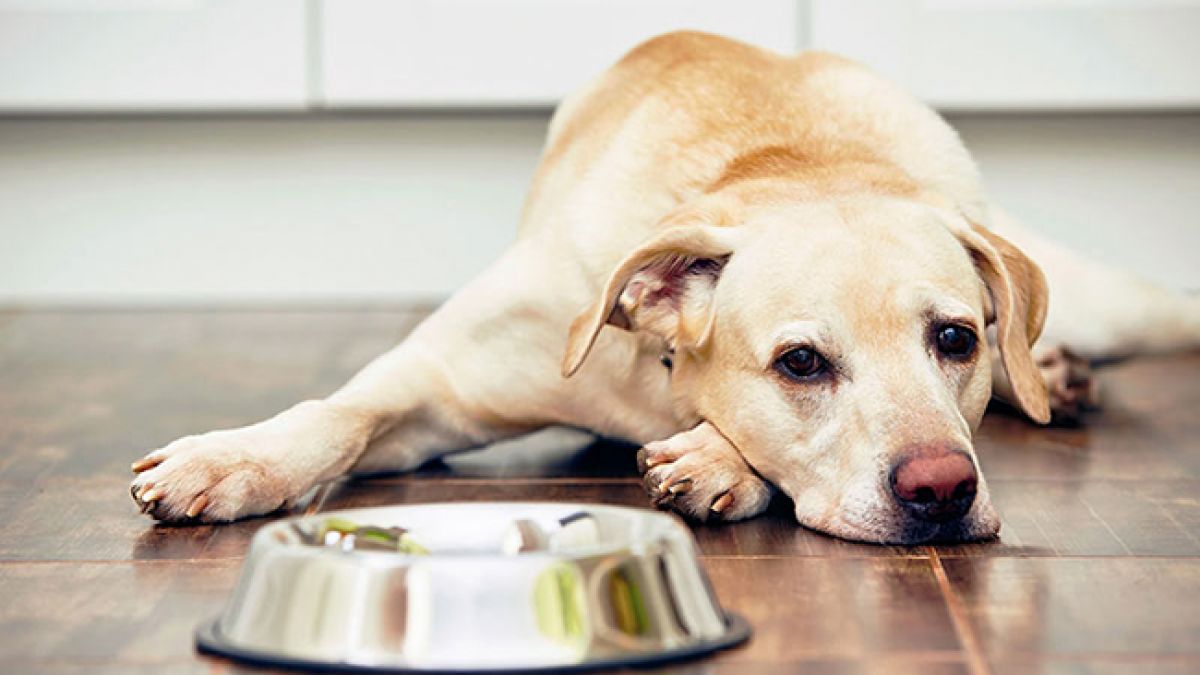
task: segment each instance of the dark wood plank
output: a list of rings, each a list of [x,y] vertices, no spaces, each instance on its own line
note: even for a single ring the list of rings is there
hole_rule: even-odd
[[[1001,660],[990,665],[994,675],[1026,675],[1030,673],[1042,673],[1046,675],[1126,675],[1133,673],[1140,675],[1193,675],[1200,671],[1200,660],[1187,658],[1177,659],[1159,656],[1148,657],[1095,659],[1062,659],[1040,658],[1020,660]]]
[[[6,313],[0,337],[0,509],[0,559],[109,560],[240,556],[260,520],[219,528],[154,528],[137,513],[128,497],[129,463],[151,449],[186,434],[247,424],[276,413],[304,398],[328,394],[365,362],[399,340],[427,312],[391,309],[352,311],[155,312],[63,311]]]
[[[832,560],[820,558],[718,558],[705,561],[720,600],[731,610],[744,615],[757,630],[748,647],[722,655],[721,659],[762,662],[782,662],[817,659],[855,658],[890,653],[924,654],[948,660],[962,656],[958,641],[929,560],[900,558]]]
[[[801,673],[809,675],[908,675],[915,673],[934,675],[966,675],[971,672],[968,666],[957,657],[934,654],[888,654],[870,657],[854,658],[815,658],[772,662],[729,660],[719,655],[711,658],[699,659],[694,662],[657,668],[617,671],[628,673],[651,672],[667,675],[776,675],[780,673]]]
[[[994,480],[989,483],[993,499],[1002,519],[1000,541],[941,547],[941,555],[950,557],[966,555],[1006,556],[1200,556],[1200,480],[1132,481]]]
[[[26,481],[46,477],[84,477],[125,472],[133,459],[182,435],[243,425],[268,417],[303,399],[327,395],[365,362],[407,333],[420,315],[409,312],[226,312],[204,313],[40,312],[23,314],[4,327],[0,361],[0,448],[0,480]]]
[[[94,662],[115,661],[134,664],[158,663],[188,657],[192,655],[192,631],[199,622],[218,613],[235,579],[240,565],[236,560],[199,563],[131,563],[111,564],[38,562],[0,564],[0,636],[0,663],[7,664],[6,671],[13,672],[32,662]]]
[[[261,521],[249,521],[228,526],[157,527],[140,513],[128,496],[127,475],[101,474],[91,478],[63,477],[44,485],[0,481],[0,550],[0,561],[54,560],[59,561],[116,561],[146,559],[240,558]]]
[[[797,527],[783,499],[764,517],[737,525],[694,525],[701,553],[723,602],[750,617],[758,633],[748,646],[711,659],[665,668],[665,672],[745,673],[792,671],[827,673],[969,672],[972,658],[960,644],[933,565],[942,565],[962,618],[995,673],[1200,672],[1200,415],[1200,354],[1126,362],[1102,373],[1107,406],[1080,428],[1040,429],[1006,413],[988,416],[978,446],[1004,525],[999,542],[940,548],[937,562],[924,549],[847,543]],[[268,517],[222,527],[155,527],[135,510],[126,493],[129,460],[180,435],[252,422],[308,397],[324,395],[404,335],[425,312],[386,308],[349,311],[195,312],[0,312],[0,599],[0,672],[257,672],[193,654],[190,631],[225,600],[251,536]],[[410,474],[339,483],[318,503],[323,510],[380,504],[483,500],[546,500],[647,506],[629,447],[559,430],[479,452],[459,454]]]
[[[1124,558],[1090,558],[1082,559],[960,558],[942,560],[953,591],[961,602],[983,649],[995,660],[1018,661],[1044,656],[1089,657],[1094,660],[1139,658],[1150,660],[1159,657],[1200,659],[1200,568],[1194,559]]]
[[[631,669],[600,672],[631,673],[661,673],[665,675],[778,675],[781,671],[818,675],[908,675],[912,673],[927,675],[965,675],[969,672],[963,664],[956,662],[947,662],[898,655],[872,659],[838,660],[830,659],[764,664],[718,661],[699,659],[663,667]],[[295,673],[300,671],[273,670],[242,666],[226,660],[207,656],[196,656],[192,661],[179,660],[150,664],[66,662],[39,662],[21,665],[23,674],[34,675],[147,675],[207,673],[226,673],[256,675],[268,673]]]
[[[1040,428],[1002,409],[986,417],[978,435],[976,445],[984,472],[990,480],[1013,478],[1018,479],[1104,480],[1200,478],[1200,417],[1195,414],[1200,407],[1200,352],[1191,354],[1139,358],[1098,370],[1103,402],[1101,410],[1087,416],[1084,425],[1073,428]]]

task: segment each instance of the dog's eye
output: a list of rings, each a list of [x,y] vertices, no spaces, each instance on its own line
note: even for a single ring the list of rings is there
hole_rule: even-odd
[[[936,334],[937,349],[944,355],[954,358],[965,358],[973,353],[976,345],[977,339],[973,331],[963,326],[950,324],[939,327]]]
[[[782,354],[777,360],[777,366],[784,374],[794,379],[801,380],[811,379],[825,371],[826,361],[816,352],[807,348],[793,348]]]

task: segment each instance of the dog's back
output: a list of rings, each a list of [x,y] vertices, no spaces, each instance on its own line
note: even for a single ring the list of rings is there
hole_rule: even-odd
[[[677,32],[644,42],[584,89],[564,101],[552,121],[545,151],[527,202],[519,233],[524,238],[549,229],[564,230],[580,251],[612,248],[615,228],[624,250],[647,237],[665,212],[749,171],[780,177],[791,165],[807,172],[820,165],[842,165],[859,157],[896,166],[898,175],[949,198],[982,223],[986,218],[975,167],[953,130],[928,107],[855,62],[823,52],[807,52],[789,58],[733,40],[697,32]]]

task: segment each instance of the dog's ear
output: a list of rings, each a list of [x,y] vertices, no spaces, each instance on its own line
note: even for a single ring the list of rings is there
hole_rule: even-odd
[[[734,229],[725,227],[694,223],[673,226],[660,233],[628,255],[610,275],[599,298],[572,321],[561,369],[563,377],[570,377],[580,368],[605,324],[631,331],[647,331],[660,336],[670,348],[702,349],[710,334],[714,320],[711,302],[717,280],[733,249]]]
[[[991,300],[988,321],[994,321],[1001,360],[1020,408],[1034,421],[1044,424],[1050,421],[1049,398],[1044,380],[1032,356],[1030,349],[1042,331],[1048,306],[1047,284],[1041,269],[1012,243],[972,222],[969,230],[958,232],[959,237],[973,257],[977,269],[987,288]]]

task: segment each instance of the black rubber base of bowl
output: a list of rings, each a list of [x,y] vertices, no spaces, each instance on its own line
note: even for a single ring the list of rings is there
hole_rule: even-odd
[[[750,624],[737,614],[726,613],[727,631],[720,638],[689,646],[652,653],[632,655],[626,657],[550,666],[543,665],[529,666],[515,665],[505,668],[447,669],[331,662],[306,659],[242,648],[231,644],[220,634],[217,619],[206,622],[197,628],[195,636],[198,651],[225,657],[248,664],[291,669],[354,672],[385,672],[435,674],[444,673],[517,671],[524,672],[576,672],[627,667],[657,665],[700,657],[741,644],[751,636]]]

